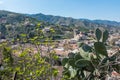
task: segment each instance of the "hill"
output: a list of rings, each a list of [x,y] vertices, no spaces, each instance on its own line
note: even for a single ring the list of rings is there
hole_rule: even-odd
[[[54,39],[68,38],[72,37],[73,34],[71,33],[73,33],[72,28],[58,25],[52,24],[44,21],[40,21],[27,15],[25,14],[23,14],[12,12],[1,10],[0,11],[0,39],[4,39],[8,38],[11,39],[15,39],[20,37],[20,34],[27,34],[27,38],[29,38],[36,35],[37,34],[36,32],[37,24],[40,23],[40,24],[41,29],[44,29],[48,27],[49,28],[54,28],[55,32],[56,32],[54,36]]]
[[[86,27],[120,27],[120,22],[115,21],[103,20],[96,20],[82,19],[76,19],[69,17],[54,16],[52,15],[45,15],[41,13],[39,14],[33,14],[28,16],[32,17],[38,19],[38,20],[47,22],[57,24],[70,26],[69,25],[79,26]]]
[[[36,19],[26,16],[23,14],[11,12],[2,10],[0,10],[0,31],[1,35],[0,33],[0,38],[4,38],[2,39],[7,38],[11,38],[11,39],[19,37],[20,34],[23,33],[28,33],[29,36],[30,32],[33,32],[35,28],[35,26],[38,22]]]
[[[14,39],[12,38],[17,38],[21,35],[19,34],[27,34],[27,36],[28,38],[34,35],[36,35],[36,30],[35,32],[37,24],[40,23],[41,25],[41,29],[45,29],[46,27],[51,28],[53,28],[55,31],[54,39],[72,38],[73,36],[73,30],[75,29],[78,31],[76,32],[83,31],[89,31],[89,29],[93,29],[97,27],[101,27],[108,28],[108,29],[115,28],[115,29],[120,28],[120,23],[115,21],[98,20],[79,19],[75,19],[70,17],[65,17],[49,15],[39,14],[24,14],[12,12],[8,11],[0,10],[0,36],[1,34],[0,38],[9,38]]]

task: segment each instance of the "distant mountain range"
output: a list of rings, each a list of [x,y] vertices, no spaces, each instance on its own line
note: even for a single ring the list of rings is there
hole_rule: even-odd
[[[86,21],[94,23],[107,25],[116,26],[120,26],[120,22],[107,20],[95,20],[83,19],[79,19],[82,21]]]
[[[115,21],[103,20],[96,20],[82,19],[76,19],[69,17],[63,17],[59,16],[47,15],[41,13],[37,14],[22,14],[8,11],[0,10],[0,18],[5,17],[3,16],[7,16],[8,21],[12,23],[12,22],[23,21],[24,21],[25,18],[28,17],[32,19],[32,20],[35,19],[41,21],[48,22],[52,24],[57,24],[62,25],[65,26],[63,25],[68,26],[73,26],[88,27],[92,27],[90,28],[97,27],[120,27],[120,22]]]
[[[28,15],[31,17],[38,19],[38,20],[47,22],[55,24],[68,25],[66,26],[73,25],[77,26],[90,27],[120,27],[120,22],[107,20],[96,20],[82,19],[76,19],[69,17],[54,16],[52,15],[45,15],[41,13],[37,14]]]
[[[120,28],[120,22],[105,20],[97,20],[81,19],[76,19],[69,17],[65,17],[49,15],[45,15],[40,13],[41,14],[24,14],[12,12],[8,11],[0,10],[0,35],[1,33],[0,39],[8,38],[9,39],[14,39],[12,38],[16,39],[20,37],[20,34],[27,34],[27,38],[30,38],[34,36],[35,35],[37,35],[36,30],[37,24],[40,23],[41,25],[41,27],[39,28],[45,29],[47,27],[51,27],[55,30],[55,34],[53,38],[56,39],[64,39],[73,38],[73,30],[76,29],[79,34],[79,31],[84,32],[86,32],[90,30],[88,29],[93,29],[97,27],[102,27],[106,28],[110,30],[113,30],[113,28],[117,30],[119,30]]]

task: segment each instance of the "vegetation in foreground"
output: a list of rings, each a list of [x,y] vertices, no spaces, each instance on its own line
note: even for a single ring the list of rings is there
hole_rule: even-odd
[[[63,59],[62,63],[64,67],[63,76],[64,79],[67,80],[104,80],[111,76],[113,71],[115,71],[119,73],[120,73],[120,65],[119,61],[120,55],[120,51],[118,50],[115,54],[111,55],[110,55],[107,53],[106,44],[105,45],[107,38],[108,40],[108,32],[106,29],[103,33],[99,28],[97,28],[95,33],[97,41],[97,42],[94,43],[94,47],[91,47],[86,44],[80,44],[79,52],[77,53],[69,53],[68,57]]]

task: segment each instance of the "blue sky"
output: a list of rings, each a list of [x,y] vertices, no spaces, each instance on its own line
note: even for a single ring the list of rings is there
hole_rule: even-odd
[[[82,18],[93,19],[91,20],[96,19],[109,20],[113,20],[118,21],[120,22],[120,0],[0,0],[0,10],[7,10],[15,12],[24,13],[39,13],[55,15],[70,17],[77,18]]]

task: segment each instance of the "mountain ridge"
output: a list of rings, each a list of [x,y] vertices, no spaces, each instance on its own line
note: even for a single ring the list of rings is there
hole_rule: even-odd
[[[61,17],[67,18],[71,18],[79,20],[85,20],[94,21],[98,20],[103,21],[108,21],[120,23],[120,21],[113,20],[103,19],[94,19],[82,18],[76,18],[68,16],[55,15],[49,14],[40,13],[30,14],[29,13],[26,15],[39,15],[40,14],[48,16]]]
[[[83,18],[77,19],[70,17],[56,16],[52,15],[48,15],[40,13],[36,14],[25,14],[14,12],[4,10],[0,10],[0,14],[4,15],[3,14],[5,15],[5,14],[9,13],[7,14],[16,14],[21,16],[34,18],[40,21],[48,22],[53,24],[57,24],[71,26],[75,26],[90,27],[120,27],[120,22],[108,20],[102,20],[98,19],[100,20],[95,20],[85,19]]]
[[[117,29],[115,30],[119,30],[120,28],[119,24],[120,23],[116,24],[118,22],[115,22],[115,24],[111,22],[111,24],[108,20],[107,22],[103,21],[104,22],[97,21],[93,21],[85,19],[79,20],[80,19],[76,19],[69,17],[65,17],[49,15],[39,14],[35,14],[33,15],[29,14],[25,14],[17,13],[6,11],[0,10],[0,32],[2,35],[1,34],[0,39],[6,38],[11,39],[13,38],[16,39],[21,36],[19,35],[22,33],[27,34],[28,39],[29,38],[33,36],[34,35],[36,35],[36,28],[39,22],[41,26],[40,27],[41,29],[45,29],[46,27],[53,28],[55,31],[56,32],[54,36],[54,39],[64,39],[73,38],[73,30],[77,30],[77,32],[81,31],[82,32],[88,32],[89,30],[93,30],[98,27],[104,27],[105,29],[114,30],[111,28]]]
[[[40,13],[36,14],[32,14],[28,15],[39,20],[46,21],[47,22],[59,24],[63,22],[64,24],[68,19],[68,24],[66,25],[69,25],[78,23],[82,23],[82,21],[85,25],[86,22],[94,24],[100,24],[110,26],[116,26],[116,27],[120,26],[120,22],[116,21],[108,20],[97,19],[93,20],[81,18],[79,19],[77,19],[70,17],[57,16],[51,15],[47,15]],[[62,20],[64,21],[61,21]],[[83,24],[83,26],[84,26],[84,25]],[[86,26],[87,26],[87,25],[86,24]]]

